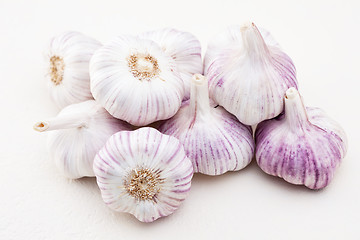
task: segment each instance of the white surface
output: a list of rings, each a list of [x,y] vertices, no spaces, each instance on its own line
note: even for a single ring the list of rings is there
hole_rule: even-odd
[[[0,141],[0,239],[320,239],[360,239],[360,166],[359,109],[360,97],[359,90],[360,22],[358,1],[300,1],[296,3],[273,1],[201,1],[188,0],[174,2],[168,1],[102,1],[101,5],[87,1],[0,1],[0,103],[1,108]],[[294,61],[297,68],[300,90],[305,99],[307,105],[322,107],[331,116],[342,124],[348,135],[350,145],[348,153],[331,184],[324,190],[312,191],[303,187],[293,186],[279,179],[265,175],[254,162],[244,170],[217,177],[195,175],[190,195],[179,210],[172,215],[150,224],[139,223],[132,215],[113,212],[104,205],[94,179],[88,178],[70,182],[57,174],[54,164],[48,158],[45,146],[46,136],[32,130],[33,123],[46,117],[55,115],[58,111],[47,95],[44,81],[42,51],[49,38],[65,30],[77,30],[104,41],[121,33],[137,34],[143,31],[169,26],[191,32],[199,38],[205,51],[207,40],[228,25],[241,23],[246,20],[251,20],[270,31]]]

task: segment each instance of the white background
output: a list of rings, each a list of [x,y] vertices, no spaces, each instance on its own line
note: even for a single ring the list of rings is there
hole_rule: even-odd
[[[152,0],[142,1],[101,1],[102,4],[89,1],[6,1],[0,0],[0,108],[0,239],[209,239],[360,239],[360,163],[359,112],[360,22],[358,1],[299,1],[295,3],[275,1],[240,1],[236,0],[206,1],[185,0],[173,2]],[[332,117],[342,124],[348,135],[350,145],[348,153],[330,185],[321,191],[314,191],[291,185],[278,178],[268,176],[261,171],[254,162],[242,171],[215,177],[197,175],[193,178],[192,189],[189,196],[180,208],[172,215],[150,224],[139,223],[132,215],[112,212],[102,201],[99,190],[93,178],[70,181],[59,175],[53,163],[48,157],[46,146],[46,135],[31,130],[34,122],[57,114],[58,110],[49,98],[44,80],[44,63],[42,55],[46,43],[52,36],[67,30],[77,30],[104,42],[121,33],[133,34],[168,26],[193,33],[200,39],[205,53],[207,41],[219,31],[232,24],[240,24],[247,20],[252,20],[258,25],[269,30],[292,58],[297,68],[297,74],[301,92],[307,105],[322,107]]]

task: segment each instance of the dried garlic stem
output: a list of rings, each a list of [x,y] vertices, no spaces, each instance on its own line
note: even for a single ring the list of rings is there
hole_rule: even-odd
[[[269,56],[269,50],[260,32],[254,23],[248,23],[241,27],[241,31],[243,32],[242,37],[244,46],[247,51],[249,55],[258,60],[261,59],[266,60]]]
[[[297,129],[302,127],[304,123],[308,122],[308,118],[305,107],[302,101],[301,97],[299,93],[295,88],[291,87],[286,91],[285,98],[285,115],[286,121],[292,129]]]
[[[38,122],[33,126],[34,130],[41,132],[48,131],[63,129],[86,127],[88,122],[89,116],[82,114],[67,114],[69,115],[60,116],[43,121]]]
[[[207,78],[200,74],[195,74],[192,78],[191,83],[190,104],[190,116],[195,118],[198,116],[196,115],[206,118],[210,113],[210,103],[209,98],[208,83]]]

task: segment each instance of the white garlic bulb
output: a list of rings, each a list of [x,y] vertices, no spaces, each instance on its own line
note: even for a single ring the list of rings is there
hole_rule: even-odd
[[[90,64],[91,86],[91,90],[94,97],[109,113],[115,117],[126,121],[136,126],[143,126],[159,120],[167,119],[173,116],[178,110],[184,95],[184,84],[176,67],[175,60],[163,52],[158,44],[150,40],[144,39],[137,37],[123,35],[118,37],[95,52]]]
[[[48,141],[48,145],[49,153],[54,160],[57,167],[62,174],[68,178],[74,179],[86,176],[94,176],[93,167],[93,161],[96,154],[100,148],[102,148],[110,136],[119,131],[126,130],[130,130],[131,126],[126,123],[114,118],[102,107],[93,100],[89,100],[84,102],[67,106],[59,113],[57,117],[44,121],[39,122],[34,125],[34,129],[41,132],[50,131]]]
[[[209,80],[210,97],[220,105],[233,114],[243,123],[249,125],[254,125],[264,120],[275,117],[281,113],[283,109],[283,97],[286,90],[290,87],[297,87],[296,72],[294,65],[291,59],[281,50],[279,46],[267,31],[258,29],[252,22],[241,27],[239,26],[230,27],[227,31],[219,35],[209,43],[205,58],[205,73]]]
[[[176,115],[172,118],[164,122],[159,128],[162,133],[177,137],[184,146],[185,152],[193,164],[194,172],[198,172],[210,175],[219,175],[229,171],[236,171],[242,169],[251,162],[255,149],[251,128],[240,123],[236,118],[221,107],[214,108],[210,107],[207,78],[199,74],[193,76],[191,84],[191,93],[190,100],[184,103]]]
[[[190,161],[186,156],[183,147],[176,138],[162,134],[154,128],[145,127],[134,131],[125,131],[114,134],[96,156],[94,162],[94,171],[96,175],[98,185],[101,191],[102,197],[106,204],[115,211],[132,213],[139,220],[143,222],[151,222],[161,217],[167,216],[174,212],[189,193],[193,173],[193,169]]]
[[[195,36],[190,33],[181,31],[171,28],[166,28],[157,30],[146,32],[140,35],[141,38],[149,39],[159,44],[163,51],[174,59],[181,77],[184,81],[185,91],[184,100],[189,99],[190,95],[190,84],[193,74],[199,73],[203,73],[203,65],[201,57],[201,46],[199,40]]]
[[[88,100],[93,99],[90,89],[89,62],[93,54],[101,45],[101,43],[78,32],[66,32],[51,39],[45,58],[47,63],[46,78],[51,97],[58,106],[62,108],[70,104],[77,103]]]
[[[261,169],[268,174],[280,177],[293,184],[304,185],[311,189],[318,189],[326,187],[332,179],[336,169],[345,155],[348,147],[346,134],[338,123],[331,119],[319,108],[305,108],[301,97],[295,88],[291,88],[286,91],[285,102],[285,113],[277,118],[265,121],[258,125],[256,131],[256,160]]]

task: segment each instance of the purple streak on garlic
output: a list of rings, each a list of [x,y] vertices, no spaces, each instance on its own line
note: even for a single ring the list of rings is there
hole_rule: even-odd
[[[173,116],[178,110],[184,95],[184,85],[176,66],[175,60],[163,52],[158,44],[150,40],[144,39],[137,37],[123,35],[118,37],[95,52],[90,64],[91,87],[91,91],[94,97],[112,116],[128,122],[136,126],[143,126],[159,120],[167,119]]]
[[[145,127],[134,131],[125,131],[114,134],[96,156],[94,162],[94,171],[96,175],[98,185],[101,191],[102,197],[106,204],[115,211],[132,213],[139,220],[143,222],[151,222],[161,217],[167,216],[173,213],[179,206],[189,193],[193,173],[193,169],[190,161],[186,156],[183,147],[176,138],[162,134],[154,128]]]
[[[162,133],[177,137],[184,146],[187,155],[193,164],[194,172],[198,172],[210,175],[219,175],[229,171],[236,171],[241,169],[249,164],[253,156],[255,148],[251,128],[240,123],[236,118],[221,107],[214,108],[210,107],[207,78],[199,74],[193,76],[191,83],[191,93],[190,100],[184,103],[176,115],[172,118],[164,122],[159,128]]]
[[[190,84],[193,73],[194,74],[203,72],[203,65],[201,57],[201,47],[200,43],[196,37],[190,33],[180,31],[175,29],[169,28],[165,28],[157,30],[146,32],[140,35],[141,38],[149,39],[152,40],[160,45],[163,51],[174,59],[181,77],[183,79],[185,88],[185,93],[184,100],[189,99],[190,95]]]
[[[297,87],[296,72],[295,67],[292,61],[280,48],[278,44],[266,30],[258,29],[253,22],[240,27],[236,26],[230,27],[227,31],[219,35],[209,43],[205,58],[204,68],[205,74],[209,80],[210,97],[216,102],[238,118],[240,122],[249,125],[254,125],[264,120],[275,117],[281,113],[283,109],[283,97],[286,90],[290,87]]]
[[[301,97],[295,88],[290,88],[286,91],[285,102],[285,114],[273,119],[264,121],[257,126],[256,133],[256,160],[261,169],[268,174],[280,177],[293,184],[304,185],[311,189],[318,189],[326,187],[332,179],[336,169],[345,155],[348,147],[345,133],[338,123],[331,119],[320,108],[305,108]]]
[[[50,131],[48,137],[48,147],[49,153],[54,160],[57,167],[62,174],[68,178],[75,179],[86,176],[91,177],[95,176],[93,170],[93,161],[96,154],[100,148],[102,148],[110,136],[119,131],[130,130],[131,126],[123,121],[113,118],[108,112],[93,100],[89,100],[84,102],[67,106],[54,118],[39,122],[34,125],[34,129],[39,132]]]
[[[66,32],[51,39],[45,58],[47,65],[46,73],[46,78],[51,97],[58,106],[62,108],[68,105],[88,100],[93,99],[90,89],[89,64],[90,59],[95,51],[96,50],[101,47],[101,43],[93,39],[78,32]]]

